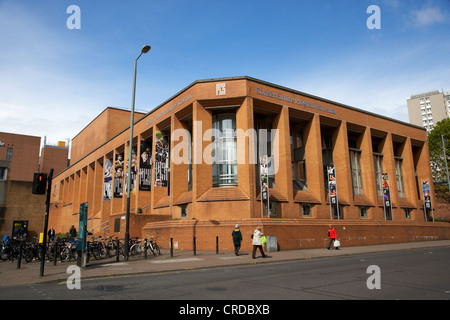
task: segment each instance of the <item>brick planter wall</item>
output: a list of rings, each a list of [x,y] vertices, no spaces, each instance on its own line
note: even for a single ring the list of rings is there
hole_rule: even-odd
[[[206,221],[192,220],[184,220],[153,222],[145,224],[142,234],[159,235],[158,243],[162,248],[169,249],[170,238],[173,238],[174,249],[183,250],[193,250],[193,237],[196,237],[196,250],[216,250],[216,237],[219,236],[219,251],[234,251],[231,233],[238,222],[243,236],[243,240],[241,250],[249,252],[252,248],[252,241],[250,236],[259,224],[262,228],[262,232],[268,236],[277,236],[278,250],[286,250],[308,248],[318,248],[325,247],[328,242],[327,230],[330,223],[335,227],[342,246],[356,246],[421,241],[450,239],[450,223],[420,223],[416,222],[406,223],[397,223],[393,221],[375,221],[359,222],[339,220],[332,220],[278,219],[243,219],[239,220],[210,220]]]

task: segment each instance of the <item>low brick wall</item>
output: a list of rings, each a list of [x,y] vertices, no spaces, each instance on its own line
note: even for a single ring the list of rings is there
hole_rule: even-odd
[[[196,243],[196,250],[216,250],[216,237],[218,237],[218,243],[219,251],[234,251],[231,234],[236,224],[239,224],[243,239],[241,250],[248,251],[252,249],[251,234],[258,225],[262,227],[262,232],[268,236],[277,236],[278,250],[284,250],[325,247],[328,242],[327,232],[330,223],[335,227],[342,246],[354,246],[409,242],[435,240],[450,240],[450,223],[424,223],[413,222],[409,223],[390,221],[374,221],[360,222],[340,220],[271,219],[243,219],[241,220],[210,220],[206,221],[192,220],[161,221],[147,223],[143,228],[142,234],[155,236],[159,234],[158,243],[162,248],[169,248],[170,239],[173,239],[174,249],[183,250],[192,250],[194,236]]]

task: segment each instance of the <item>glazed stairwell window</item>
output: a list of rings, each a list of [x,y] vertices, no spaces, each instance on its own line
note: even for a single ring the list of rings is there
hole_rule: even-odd
[[[237,164],[236,119],[235,113],[224,113],[222,114],[213,115],[213,127],[214,131],[213,140],[213,149],[212,153],[213,159],[213,186],[236,185],[238,184],[237,175]]]
[[[305,153],[305,149],[303,135],[303,128],[298,125],[293,125],[291,129],[290,143],[291,149],[291,162],[292,170],[293,190],[307,190],[306,168]]]
[[[350,162],[352,174],[352,181],[353,191],[354,195],[364,195],[362,178],[361,163],[361,150],[359,149],[350,148],[349,150],[350,154]]]
[[[381,153],[375,153],[374,151],[373,156],[374,162],[375,176],[377,195],[378,197],[382,197],[383,195],[382,179],[383,167],[382,163],[383,159],[383,154]]]
[[[403,175],[403,171],[402,164],[403,160],[402,157],[395,157],[395,161],[396,177],[397,186],[399,198],[404,198],[406,197],[405,192]]]

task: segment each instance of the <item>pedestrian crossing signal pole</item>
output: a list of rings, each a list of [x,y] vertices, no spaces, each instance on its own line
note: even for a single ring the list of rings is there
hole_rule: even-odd
[[[54,169],[50,169],[50,172],[47,179],[47,190],[46,207],[45,216],[44,227],[43,240],[41,256],[40,275],[41,277],[44,276],[45,256],[46,252],[48,223],[50,200],[51,191],[52,179]]]

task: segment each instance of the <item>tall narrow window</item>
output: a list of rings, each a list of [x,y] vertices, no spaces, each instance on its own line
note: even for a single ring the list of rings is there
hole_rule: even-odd
[[[333,155],[332,138],[331,133],[325,132],[322,136],[322,148],[323,166],[325,190],[326,193],[328,193],[328,181],[327,166],[333,165]]]
[[[380,153],[373,153],[374,162],[375,176],[377,195],[378,197],[382,197],[383,195],[382,179],[383,167],[382,163],[383,157],[384,156]]]
[[[189,132],[190,140],[188,146],[188,191],[191,191],[192,189],[193,175],[192,156],[192,152],[193,136],[192,127],[189,128]]]
[[[6,160],[8,161],[12,161],[13,152],[13,148],[7,148],[7,155]]]
[[[353,191],[354,195],[362,195],[364,192],[363,193],[362,175],[360,159],[361,157],[361,150],[357,149],[354,149],[350,148],[350,162],[352,174],[352,181]]]
[[[258,141],[256,144],[256,158],[257,164],[255,164],[255,182],[258,187],[260,184],[260,176],[261,156],[267,155],[269,158],[273,156],[272,129],[272,123],[271,119],[261,115],[255,114],[254,129],[256,130]],[[275,188],[275,177],[274,170],[269,170],[268,175],[268,180],[269,188]]]
[[[7,168],[5,167],[0,167],[0,181],[6,181],[7,179]]]
[[[213,164],[213,186],[232,185],[237,185],[237,160],[236,137],[235,130],[236,132],[236,123],[235,114],[230,114],[220,114],[213,116],[213,128],[215,131],[213,139],[213,150],[212,154],[214,159]]]
[[[306,169],[305,155],[305,151],[302,126],[298,125],[293,125],[291,131],[291,164],[292,168],[293,190],[307,190]]]
[[[402,158],[400,157],[395,157],[396,178],[398,193],[400,198],[405,198],[405,193],[403,175],[402,162]]]

